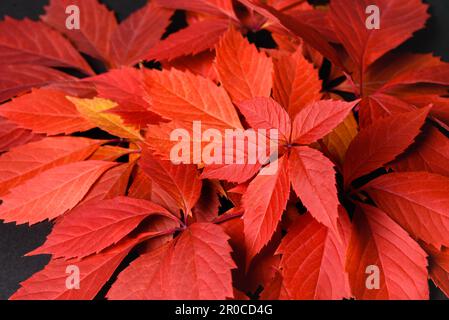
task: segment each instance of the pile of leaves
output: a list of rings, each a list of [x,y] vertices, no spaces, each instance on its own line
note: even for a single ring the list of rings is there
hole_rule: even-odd
[[[449,295],[449,65],[430,54],[411,54],[397,48],[426,24],[428,6],[419,0],[331,0],[329,5],[313,6],[302,0],[153,0],[120,23],[106,7],[95,0],[50,0],[40,21],[5,19],[0,22],[0,220],[31,225],[50,219],[55,225],[43,245],[27,255],[49,254],[52,258],[46,267],[24,282],[11,299],[215,299],[429,299],[429,278],[444,292]],[[253,129],[278,129],[278,157],[254,164],[172,163],[170,153],[175,143],[169,134],[180,127],[195,138],[191,123],[201,120],[202,130]],[[79,5],[81,21],[79,29],[66,29],[66,6]],[[380,29],[366,28],[366,7],[376,4],[380,10]],[[79,288],[67,287],[68,269],[74,266],[79,269]],[[367,285],[371,271],[378,269],[379,287]],[[266,167],[276,164],[278,169],[271,176],[263,173]],[[199,138],[191,141],[193,147],[210,143]]]

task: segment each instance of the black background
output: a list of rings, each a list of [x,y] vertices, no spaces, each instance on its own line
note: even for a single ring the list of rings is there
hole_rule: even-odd
[[[31,227],[0,223],[0,299],[6,299],[19,288],[19,283],[44,267],[48,260],[47,256],[23,257],[24,254],[41,245],[51,229],[51,224],[44,222]],[[427,23],[426,29],[417,32],[414,37],[402,46],[402,50],[424,53],[431,52],[449,62],[449,0],[425,0],[431,5],[430,10],[431,18]],[[45,12],[43,8],[49,0],[0,0],[0,20],[6,15],[19,19],[27,18],[36,19]],[[147,0],[99,0],[107,5],[109,9],[114,10],[118,19],[123,20],[131,13],[144,5]],[[445,296],[432,287],[432,299],[440,299]]]

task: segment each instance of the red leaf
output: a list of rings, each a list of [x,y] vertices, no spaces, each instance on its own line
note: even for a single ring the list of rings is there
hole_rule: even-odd
[[[235,265],[230,256],[231,249],[228,243],[229,238],[220,227],[213,224],[203,223],[195,223],[183,232],[180,236],[171,243],[142,256],[137,259],[124,271],[118,277],[108,294],[108,299],[158,299],[162,300],[175,299],[207,300],[214,299],[223,299],[233,297],[233,291],[231,275],[231,270]]]
[[[243,207],[245,211],[243,216],[244,226],[245,240],[247,251],[247,263],[268,243],[276,229],[286,206],[290,191],[290,183],[288,173],[288,160],[285,156],[277,161],[277,170],[275,174],[267,175],[259,174],[249,185],[247,190],[242,199]],[[270,164],[275,165],[276,163]]]
[[[255,46],[251,44],[238,32],[232,27],[224,36],[221,40],[216,49],[216,67],[222,84],[229,94],[234,102],[238,102],[258,97],[269,97],[271,93],[273,65],[271,59],[263,52],[259,52]],[[238,55],[238,59],[234,58]]]
[[[434,248],[430,248],[427,246],[426,248],[429,253],[429,273],[430,277],[437,287],[441,290],[448,296],[449,294],[449,250],[446,248],[442,248],[440,252]]]
[[[0,114],[24,128],[30,129],[38,133],[44,133],[48,135],[57,135],[62,133],[67,134],[80,131],[85,131],[93,128],[93,125],[84,118],[77,110],[74,104],[67,99],[65,93],[48,89],[35,89],[30,93],[14,99],[10,102],[3,105],[0,109]]]
[[[334,26],[335,33],[347,51],[352,60],[358,65],[362,74],[367,67],[387,52],[393,49],[412,36],[414,32],[422,28],[428,18],[427,7],[421,0],[361,0],[356,2],[349,0],[334,0],[330,6],[330,18]],[[365,13],[368,6],[375,5],[380,9],[380,29],[370,29],[366,27],[366,22],[369,15]]]
[[[348,277],[344,270],[345,248],[339,237],[327,228],[316,221],[309,214],[298,217],[293,226],[289,228],[287,234],[281,243],[277,253],[282,255],[280,266],[283,279],[283,284],[291,299],[313,299],[324,300],[350,298],[350,293]]]
[[[16,64],[14,65],[2,65],[0,69],[0,102],[5,101],[15,96],[26,92],[33,88],[45,86],[55,82],[74,79],[73,77],[62,72],[43,66],[38,65]]]
[[[439,174],[449,176],[449,168],[447,164],[449,160],[449,139],[442,133],[432,125],[429,125],[424,127],[423,133],[417,138],[417,142],[407,151],[396,160],[391,166],[398,171],[425,171]]]
[[[314,66],[306,60],[302,53],[301,47],[292,54],[281,54],[274,62],[274,79],[273,96],[288,112],[290,116],[294,119],[298,112],[309,104],[318,100],[321,98],[321,88],[322,84],[319,78],[318,71],[314,69]]]
[[[51,260],[49,264],[42,270],[32,276],[32,277],[21,283],[21,287],[10,299],[15,300],[91,300],[95,298],[98,293],[111,276],[120,263],[127,255],[134,245],[138,244],[138,239],[132,239],[126,241],[103,252],[86,258],[82,260],[74,259],[66,261],[62,259]],[[67,286],[67,282],[72,267],[79,267],[80,275],[79,289],[74,289]]]
[[[148,77],[145,80],[149,97],[151,104],[151,110],[168,119],[178,119],[186,122],[201,121],[204,130],[208,128],[223,129],[241,128],[240,120],[234,107],[225,90],[214,83],[210,80],[194,75],[189,72],[183,72],[173,69],[170,71],[153,71],[147,73]],[[176,108],[172,107],[176,104]]]
[[[95,58],[108,62],[110,61],[109,56],[111,36],[117,27],[117,23],[113,12],[108,10],[105,5],[101,4],[96,0],[51,0],[49,5],[45,7],[46,13],[42,18],[42,20],[63,34],[72,41],[79,50]],[[71,5],[76,5],[79,9],[80,20],[79,29],[71,29],[67,28],[66,23],[68,16],[65,9]]]
[[[156,0],[157,3],[162,6],[168,8],[180,10],[194,11],[195,12],[204,13],[217,16],[221,16],[224,18],[231,18],[237,20],[233,8],[233,0]]]
[[[4,21],[0,22],[0,28],[3,30],[0,36],[0,58],[1,64],[20,64],[25,62],[28,64],[38,64],[57,67],[71,67],[76,68],[88,74],[94,74],[91,69],[81,56],[64,37],[41,22],[32,21],[27,19],[20,21],[7,17]]]
[[[124,163],[106,171],[95,183],[83,199],[83,201],[79,204],[83,204],[89,202],[93,202],[101,200],[115,198],[115,197],[125,195],[128,185],[129,179],[135,163]]]
[[[259,97],[249,100],[243,101],[237,104],[240,111],[244,116],[250,127],[256,130],[261,129],[269,130],[272,129],[278,129],[281,137],[284,141],[289,141],[291,132],[291,121],[289,116],[287,113],[277,102],[270,98]]]
[[[10,189],[34,177],[38,174],[51,168],[70,163],[84,160],[92,154],[98,147],[100,141],[83,138],[71,137],[51,137],[17,147],[6,153],[0,155],[0,195],[4,195]]]
[[[293,188],[298,196],[314,218],[324,225],[332,229],[336,232],[337,228],[338,208],[339,202],[337,196],[335,173],[332,162],[317,150],[305,146],[301,147],[296,147],[292,148],[289,160],[289,174]]]
[[[144,100],[145,92],[143,85],[143,72],[133,68],[122,68],[109,71],[109,72],[89,79],[85,81],[92,81],[95,85],[99,97],[110,99],[118,103],[118,106],[109,111],[119,115],[124,120],[125,124],[128,124],[144,128],[149,124],[159,122],[162,117],[150,111],[148,102]]]
[[[63,214],[68,210],[76,206],[103,172],[115,165],[114,163],[99,161],[83,161],[69,164],[50,169],[25,182],[25,183],[12,189],[10,193],[2,198],[3,203],[0,207],[0,218],[6,222],[15,222],[18,224],[29,223],[30,225],[48,219],[52,219]]]
[[[147,217],[155,214],[159,214],[175,219],[168,211],[157,205],[145,200],[135,199],[124,197],[119,197],[109,200],[102,200],[79,206],[72,210],[57,223],[43,245],[27,255],[46,254],[51,254],[53,259],[61,257],[67,259],[75,257],[81,258],[99,252],[123,239]]]
[[[449,245],[449,236],[447,231],[449,227],[449,178],[434,174],[422,172],[409,172],[407,173],[394,173],[382,176],[374,180],[364,187],[364,188],[380,209],[384,211],[402,227],[411,234],[438,248],[442,245]]]
[[[293,16],[285,14],[282,12],[277,10],[270,6],[265,4],[261,1],[251,0],[238,0],[243,4],[261,14],[261,15],[282,26],[292,34],[304,40],[323,55],[328,58],[334,63],[340,67],[341,63],[336,50],[331,46],[325,36],[320,33],[314,25],[310,21],[299,19]]]
[[[26,144],[30,142],[41,140],[41,136],[33,133],[29,130],[20,128],[15,124],[1,117],[0,118],[0,153],[7,151],[10,149]]]
[[[195,165],[189,165],[181,164],[175,165],[170,162],[172,161],[161,160],[156,157],[154,157],[148,149],[144,149],[139,163],[144,172],[146,173],[153,183],[158,184],[160,188],[166,192],[168,196],[176,202],[178,209],[182,209],[185,215],[191,214],[191,210],[199,198],[201,190],[202,183],[198,175],[197,169]],[[179,212],[173,212],[175,215],[179,215]]]
[[[301,110],[294,119],[293,124],[292,140],[296,143],[303,144],[309,144],[314,142],[323,137],[330,132],[347,117],[349,113],[358,102],[359,101],[348,102],[329,100],[313,102]]]
[[[218,42],[221,36],[225,33],[229,26],[229,22],[227,20],[215,19],[210,19],[195,23],[177,32],[170,35],[169,37],[155,45],[146,55],[146,60],[157,60],[161,61],[166,60],[172,60],[179,57],[189,55],[194,55],[208,49],[212,49]]]
[[[170,17],[174,11],[161,8],[151,2],[139,10],[134,13],[123,22],[119,26],[113,33],[111,37],[111,52],[112,60],[116,66],[131,66],[143,60],[148,52],[160,39],[164,33],[170,22]]]
[[[430,108],[425,108],[409,112],[397,114],[384,118],[361,130],[351,143],[347,151],[343,168],[344,179],[347,186],[354,180],[369,173],[393,160],[407,148],[414,140],[416,136],[420,133],[420,129],[423,125]]]
[[[354,220],[351,241],[349,246],[346,267],[348,272],[353,293],[357,299],[395,299],[428,299],[427,268],[426,254],[412,238],[398,225],[382,211],[369,205],[359,204],[360,208],[356,213]],[[376,277],[375,271],[370,271],[369,266],[374,266],[378,268],[379,288],[372,288],[368,286],[376,282],[369,278]]]

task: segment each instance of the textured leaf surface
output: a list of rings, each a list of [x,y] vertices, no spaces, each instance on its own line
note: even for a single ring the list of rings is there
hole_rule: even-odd
[[[120,116],[107,112],[117,106],[117,104],[110,100],[100,98],[86,99],[80,99],[72,97],[68,97],[69,100],[74,103],[77,109],[84,117],[97,126],[113,135],[123,138],[127,138],[135,140],[144,140],[137,129],[124,123]]]
[[[345,247],[340,238],[327,228],[313,219],[311,215],[307,214],[298,218],[293,226],[290,227],[286,236],[282,241],[278,249],[277,253],[282,254],[282,258],[280,264],[281,271],[283,278],[283,283],[291,298],[300,300],[305,299],[332,300],[346,298],[350,298],[350,293],[348,277],[344,269],[345,255]]]
[[[198,199],[200,195],[202,183],[198,175],[197,169],[195,165],[188,165],[182,164],[174,165],[171,161],[161,160],[156,157],[154,157],[148,149],[144,149],[140,163],[140,165],[143,170],[152,181],[160,186],[177,204],[179,209],[184,210],[184,214],[190,214],[190,211]],[[179,211],[174,213],[178,215]]]
[[[111,35],[111,56],[116,66],[130,66],[135,64],[144,59],[149,50],[160,40],[170,22],[169,19],[174,11],[161,8],[155,5],[153,1],[134,13],[123,22],[119,26]]]
[[[52,219],[75,207],[88,191],[93,184],[101,175],[105,171],[115,165],[114,163],[99,161],[87,161],[73,163],[53,168],[44,172],[29,180],[23,184],[12,189],[10,193],[2,198],[3,202],[0,208],[0,218],[6,222],[15,222],[18,224],[29,223],[30,225],[48,219]]]
[[[64,164],[81,161],[90,156],[98,147],[99,141],[84,138],[70,137],[49,137],[36,142],[33,142],[13,149],[9,152],[0,155],[0,195],[4,194],[10,189],[46,170]]]
[[[361,130],[352,142],[348,149],[347,154],[343,168],[343,172],[346,185],[355,179],[367,174],[393,160],[407,148],[414,140],[416,136],[420,133],[420,129],[424,123],[429,109],[426,108],[406,113],[402,113],[381,119],[372,125]]]
[[[270,98],[259,97],[249,100],[243,101],[237,104],[238,108],[243,115],[250,126],[255,130],[264,129],[268,131],[271,129],[275,129],[279,131],[280,137],[285,141],[289,141],[291,132],[291,121],[289,116],[287,113],[277,102]]]
[[[360,67],[362,72],[372,63],[386,53],[396,47],[407,39],[411,37],[413,33],[423,27],[428,17],[427,8],[420,0],[402,1],[404,0],[361,0],[356,2],[348,0],[336,0],[331,3],[330,10],[330,17],[338,38],[343,45],[354,62]],[[376,5],[380,11],[380,29],[370,29],[366,28],[366,21],[368,16],[365,12],[367,7],[371,5]]]
[[[304,144],[309,144],[314,142],[323,137],[330,132],[345,119],[358,101],[352,102],[348,102],[328,100],[324,100],[309,104],[309,105],[301,110],[294,119],[293,123],[292,140],[297,143]]]
[[[193,55],[212,48],[217,44],[221,36],[225,33],[229,26],[229,21],[218,19],[211,19],[195,23],[171,35],[150,49],[146,56],[146,60],[159,60],[157,61],[169,60],[169,61],[182,56]]]
[[[302,53],[301,49],[298,50],[292,54],[282,54],[274,63],[274,77],[273,96],[288,112],[293,119],[298,112],[309,104],[320,99],[321,95],[321,81],[319,78],[318,71],[314,69],[313,65],[306,60]]]
[[[189,299],[196,300],[225,299],[233,296],[231,270],[235,265],[230,255],[231,249],[228,243],[229,238],[219,226],[205,223],[197,223],[192,225],[187,229],[173,242],[140,257],[131,264],[125,271],[121,273],[108,294],[108,299]],[[142,278],[142,274],[147,275]]]
[[[133,239],[124,242],[107,250],[102,253],[88,257],[82,260],[74,259],[66,261],[62,259],[51,260],[49,264],[42,270],[32,276],[32,277],[21,283],[21,288],[9,299],[13,300],[93,300],[103,286],[109,279],[115,270],[133,247],[139,242]],[[68,267],[78,266],[80,273],[80,280],[79,285],[80,289],[68,289],[66,282],[71,273],[67,273]]]
[[[223,37],[217,47],[216,52],[216,67],[222,84],[229,94],[234,102],[237,102],[258,97],[269,97],[272,89],[272,79],[273,65],[271,58],[267,57],[265,53],[259,52],[255,46],[251,44],[238,32],[232,27]]]
[[[249,185],[247,190],[242,199],[244,211],[243,217],[245,240],[247,251],[247,263],[268,243],[276,229],[286,206],[290,191],[290,183],[288,173],[288,159],[282,156],[277,162],[278,167],[274,174],[266,175],[259,174]]]
[[[216,129],[223,129],[242,128],[236,111],[230,99],[225,90],[214,83],[210,80],[194,75],[189,72],[181,72],[173,69],[170,71],[154,71],[148,74],[146,81],[147,90],[151,104],[151,110],[168,119],[178,119],[187,122],[202,121],[203,130],[210,127]]]
[[[27,19],[19,21],[8,17],[0,23],[0,27],[3,31],[0,35],[0,58],[1,64],[20,64],[25,61],[29,64],[36,64],[59,67],[69,67],[76,68],[88,74],[93,74],[91,69],[81,56],[64,37],[41,22],[32,21]]]
[[[63,133],[68,134],[79,131],[85,131],[90,129],[94,126],[86,120],[80,113],[72,102],[67,99],[65,93],[53,90],[45,89],[35,89],[29,94],[23,95],[4,105],[0,109],[0,114],[24,128],[30,129],[37,133],[44,133],[48,135],[55,135]]]
[[[67,259],[75,257],[81,258],[94,253],[97,253],[121,240],[134,229],[147,217],[154,214],[159,214],[171,217],[171,214],[165,209],[157,205],[145,200],[135,199],[124,197],[117,197],[117,198],[95,202],[79,206],[68,213],[60,222],[56,224],[46,241],[42,246],[32,252],[32,254],[52,254],[53,258],[63,257]]]
[[[28,91],[32,88],[36,88],[45,86],[51,83],[60,81],[62,82],[73,79],[73,77],[60,71],[44,66],[28,64],[15,64],[13,65],[3,65],[0,69],[0,101],[3,102],[19,94],[22,94]]]
[[[449,178],[434,174],[422,172],[411,172],[407,173],[395,173],[382,176],[369,183],[365,188],[378,207],[384,211],[400,225],[411,234],[438,248],[442,245],[449,245],[449,236],[447,232],[449,225]]]
[[[360,209],[356,214],[353,224],[353,228],[348,253],[346,268],[348,272],[353,293],[357,299],[401,299],[428,299],[427,268],[426,254],[420,247],[406,232],[381,210],[368,205],[360,204]],[[379,289],[368,289],[366,284],[371,284],[369,277],[372,273],[365,270],[370,266],[376,266],[379,270]]]
[[[330,160],[329,160],[317,150],[304,146],[302,147],[296,147],[291,150],[289,161],[289,174],[292,185],[295,192],[309,211],[313,217],[327,227],[337,230],[338,207],[338,202],[334,166]]]
[[[45,7],[46,13],[42,18],[42,20],[63,34],[73,42],[79,50],[95,58],[105,61],[109,61],[110,42],[112,34],[117,27],[117,23],[113,12],[108,10],[107,7],[96,0],[51,0],[48,6]],[[79,16],[80,18],[79,29],[70,29],[66,27],[66,21],[69,15],[66,12],[66,8],[72,5],[76,5],[79,9]]]

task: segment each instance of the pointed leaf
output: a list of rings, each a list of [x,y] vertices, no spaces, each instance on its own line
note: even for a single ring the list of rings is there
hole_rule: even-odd
[[[172,34],[161,42],[157,43],[154,47],[150,49],[145,58],[147,60],[159,60],[157,61],[169,60],[169,61],[182,56],[193,55],[214,47],[218,42],[221,36],[225,33],[229,26],[229,22],[227,20],[215,19],[208,19],[193,24],[177,32]]]
[[[46,26],[43,22],[33,21],[28,19],[18,20],[7,17],[5,20],[0,22],[0,28],[2,31],[0,35],[0,60],[2,65],[15,64],[20,64],[25,62],[29,64],[37,64],[56,67],[69,67],[76,68],[87,74],[94,74],[91,69],[81,56],[65,38],[57,32]]]
[[[407,148],[414,140],[419,133],[429,111],[429,107],[415,111],[393,115],[382,119],[372,125],[361,130],[352,142],[348,149],[343,169],[343,173],[346,185],[348,185],[354,180],[369,173],[393,160]]]
[[[153,251],[138,258],[124,271],[120,274],[107,295],[109,299],[171,299],[185,299],[196,300],[225,299],[233,296],[231,270],[235,265],[230,255],[231,249],[228,243],[229,238],[219,226],[208,223],[195,223],[187,229],[176,239],[169,244]]]
[[[318,71],[314,69],[314,66],[306,60],[302,53],[302,48],[298,48],[293,54],[281,54],[278,59],[274,60],[274,80],[273,93],[274,99],[278,101],[288,112],[290,116],[294,119],[298,112],[311,103],[317,101],[321,98],[321,88],[322,84],[319,78]]]
[[[255,46],[251,44],[237,31],[232,27],[224,36],[221,40],[216,49],[216,66],[219,77],[222,84],[229,94],[234,102],[238,102],[258,97],[269,97],[271,93],[272,81],[273,64],[270,58],[263,52],[259,52]]]
[[[291,151],[289,162],[289,175],[295,192],[308,210],[315,219],[324,225],[332,229],[336,232],[337,228],[338,208],[339,203],[337,195],[335,172],[333,163],[317,150],[305,146],[301,147],[294,147]]]
[[[354,62],[360,67],[362,72],[372,63],[389,51],[393,49],[412,36],[414,32],[424,27],[424,25],[428,17],[427,10],[427,6],[420,0],[363,0],[355,2],[348,0],[333,0],[330,7],[330,18],[334,26],[336,35],[343,45]],[[366,22],[369,16],[366,12],[369,5],[374,5],[378,7],[380,12],[380,29],[367,29]]]
[[[100,60],[109,61],[110,40],[113,33],[117,27],[117,23],[113,12],[108,10],[105,5],[96,0],[51,0],[49,5],[45,7],[46,13],[42,18],[42,20],[63,34],[73,42],[80,51]],[[72,5],[76,5],[79,9],[79,16],[80,18],[79,29],[70,29],[66,27],[66,21],[68,17],[65,9]]]
[[[212,128],[220,130],[221,129],[241,128],[240,120],[234,107],[225,90],[208,79],[193,75],[189,72],[181,72],[173,69],[170,71],[155,71],[149,72],[146,80],[147,90],[151,103],[151,110],[168,119],[178,119],[186,122],[201,121],[203,129]]]
[[[134,199],[126,197],[117,197],[110,200],[102,200],[79,206],[69,212],[60,222],[56,224],[46,241],[42,246],[32,252],[31,255],[42,254],[51,254],[53,259],[61,257],[67,259],[75,257],[81,258],[94,253],[97,253],[121,240],[134,229],[147,217],[154,214],[160,214],[169,217],[173,217],[168,211],[161,207],[146,200]]]
[[[65,164],[81,161],[90,156],[98,147],[100,141],[83,138],[73,137],[50,137],[15,148],[8,152],[0,155],[0,195],[4,194],[10,189],[34,177],[45,170]]]
[[[149,50],[159,41],[170,23],[170,17],[174,11],[158,7],[153,1],[148,4],[134,13],[124,21],[118,27],[111,36],[111,56],[116,66],[131,66],[144,59]]]
[[[262,129],[268,130],[273,129],[279,130],[279,133],[284,141],[289,141],[291,132],[291,121],[289,116],[285,110],[275,101],[270,98],[259,97],[249,100],[243,101],[237,104],[238,108],[243,115],[250,126],[255,130]]]
[[[67,97],[76,107],[81,114],[92,123],[111,134],[122,138],[126,138],[134,140],[143,140],[143,139],[138,130],[128,125],[124,124],[123,120],[117,115],[107,112],[117,106],[117,104],[110,100],[100,98],[88,99],[80,99],[72,97]]]
[[[10,102],[3,105],[0,109],[0,114],[24,128],[30,129],[38,133],[44,133],[48,135],[57,135],[62,133],[67,134],[80,131],[87,131],[94,126],[83,117],[72,102],[67,99],[65,93],[49,89],[35,89],[30,93],[14,99]]]
[[[348,277],[344,269],[345,255],[345,247],[341,241],[339,236],[334,234],[332,231],[316,221],[311,215],[307,214],[297,218],[293,226],[289,228],[287,234],[283,239],[278,249],[277,253],[283,255],[280,263],[281,273],[283,277],[283,284],[291,299],[337,300],[350,297],[350,291]]]
[[[414,240],[398,225],[381,210],[369,205],[359,204],[359,209],[356,213],[353,224],[353,228],[348,253],[346,266],[354,295],[358,299],[392,299],[396,300],[411,299],[428,299],[427,268],[426,254]],[[379,276],[379,288],[373,288],[367,287],[373,276]],[[368,272],[367,271],[370,266],[378,267],[379,273],[374,273],[375,267]]]
[[[374,180],[364,187],[364,188],[380,209],[384,211],[402,227],[412,235],[438,248],[442,245],[449,246],[449,235],[447,231],[449,227],[449,178],[434,174],[423,172],[409,172],[407,173],[394,173],[382,176]]]
[[[259,174],[249,185],[247,190],[242,199],[243,207],[245,211],[243,215],[245,240],[247,251],[247,263],[267,244],[273,235],[277,227],[287,203],[290,192],[290,183],[288,173],[288,160],[285,156],[270,165],[277,165],[277,169],[274,174],[266,175]]]
[[[0,208],[0,218],[6,222],[15,222],[19,224],[27,223],[32,224],[57,217],[76,206],[99,177],[108,169],[115,165],[114,163],[99,161],[86,161],[73,163],[57,167],[46,171],[27,181],[23,184],[12,189],[10,193],[2,198],[3,202]]]
[[[294,119],[293,123],[292,140],[297,143],[302,144],[309,144],[314,142],[323,137],[330,132],[344,120],[352,109],[359,101],[348,102],[329,100],[315,102],[310,104],[301,110]]]

